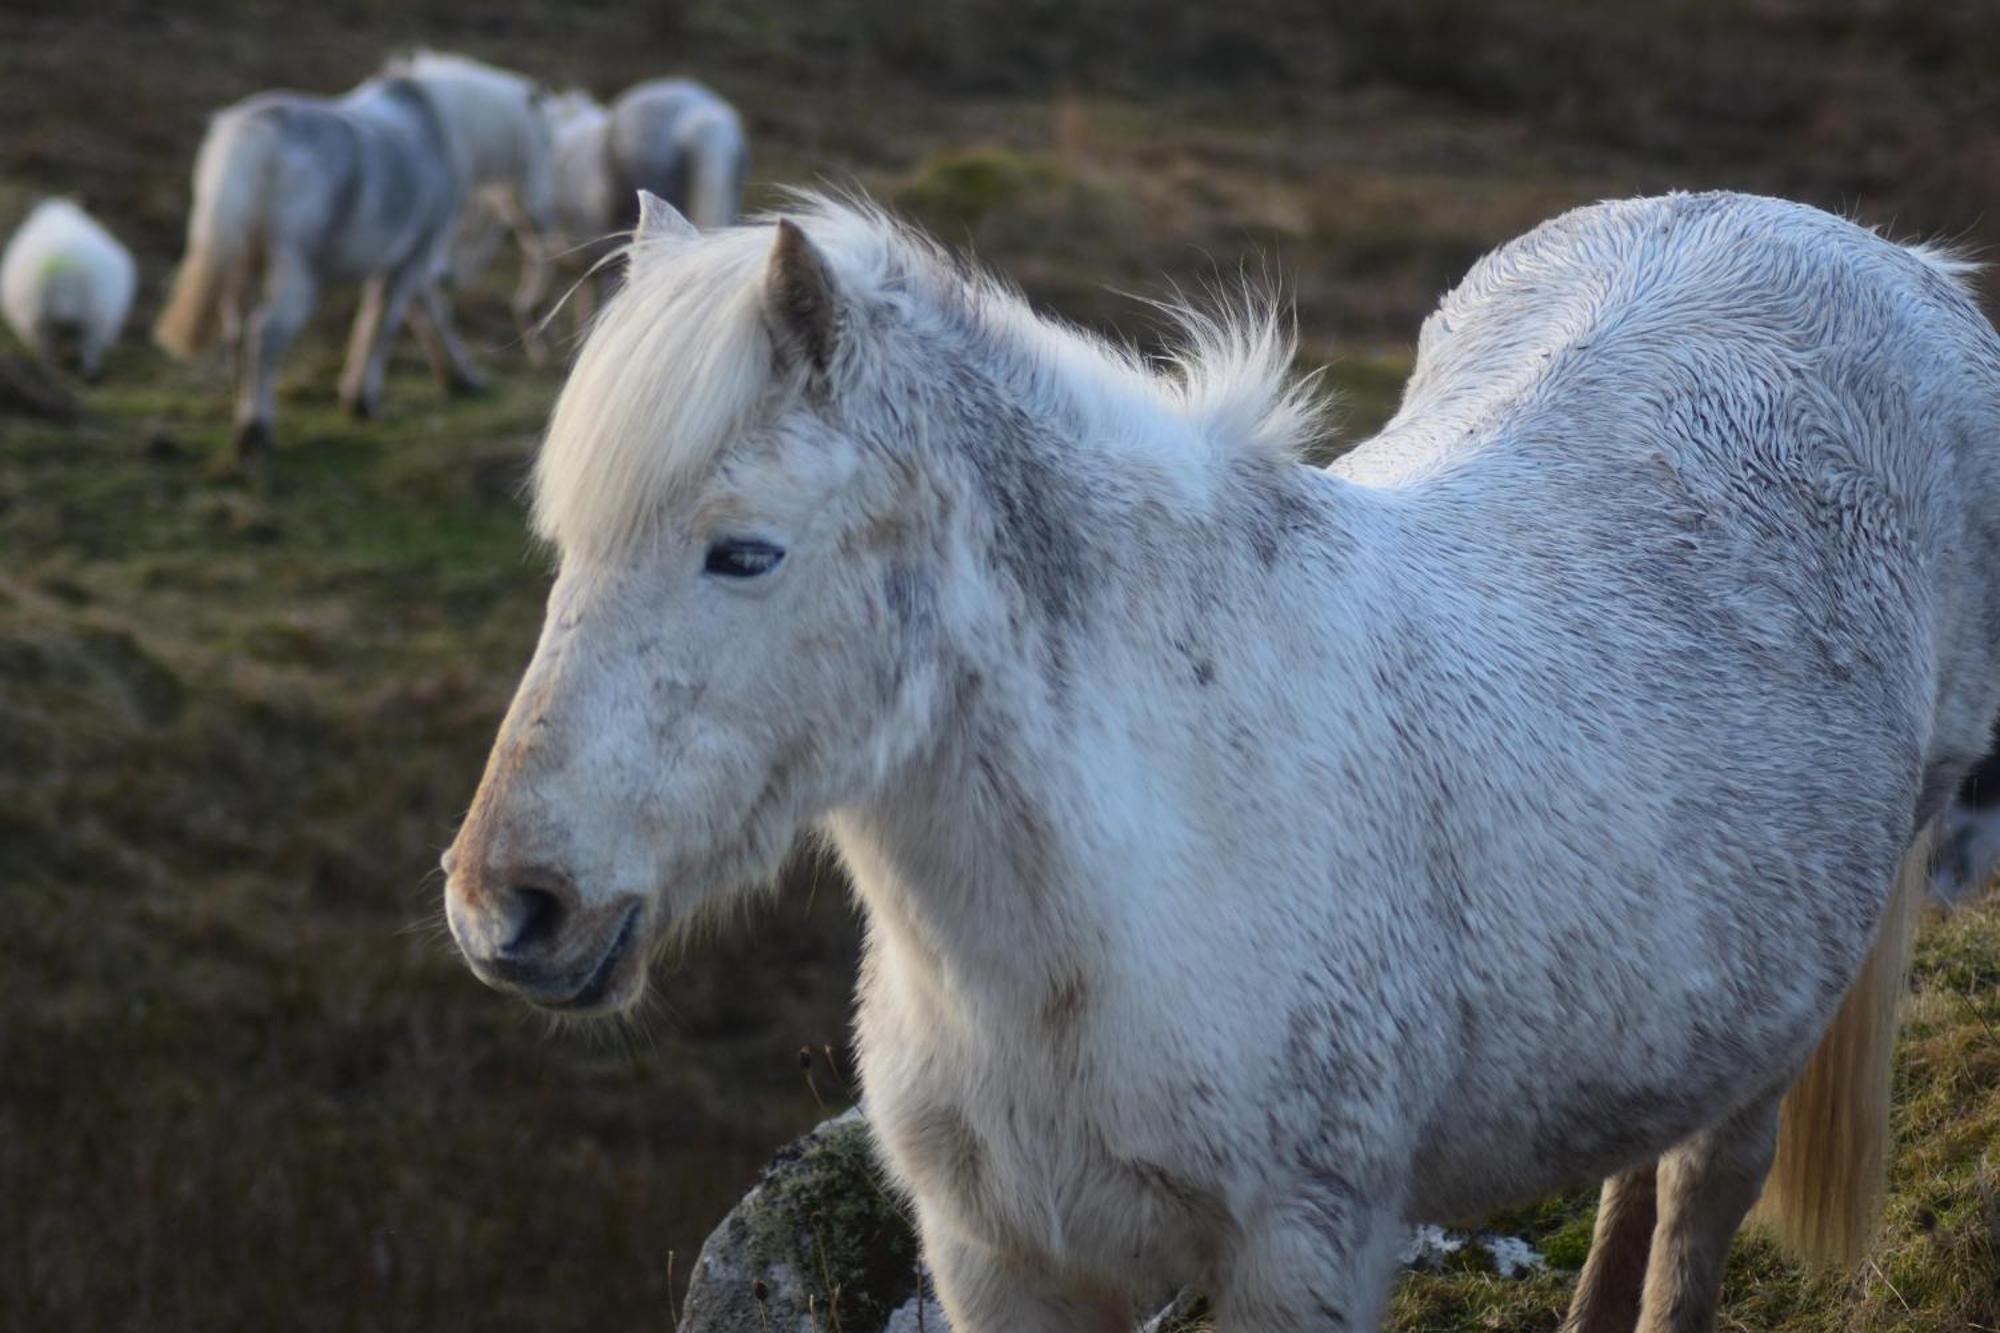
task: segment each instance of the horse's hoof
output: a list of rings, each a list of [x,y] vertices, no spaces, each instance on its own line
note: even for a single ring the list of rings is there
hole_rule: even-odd
[[[372,420],[378,417],[380,413],[379,403],[367,399],[353,398],[343,401],[344,412],[353,420],[362,421]]]
[[[270,454],[273,448],[273,438],[269,422],[254,421],[240,426],[234,438],[237,461],[244,462]]]
[[[448,382],[448,392],[455,396],[480,396],[490,391],[491,383],[483,376],[461,373],[455,373]]]

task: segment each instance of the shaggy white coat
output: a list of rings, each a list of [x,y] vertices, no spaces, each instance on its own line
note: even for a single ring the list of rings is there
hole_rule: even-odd
[[[1460,1218],[1602,1176],[1613,1181],[1570,1328],[1691,1332],[1711,1325],[1723,1253],[1772,1161],[1779,1107],[1869,955],[1896,876],[1989,734],[2000,693],[2000,342],[1946,266],[1809,207],[1713,194],[1608,204],[1567,214],[1483,260],[1426,324],[1403,406],[1383,432],[1322,472],[1292,461],[1318,427],[1287,375],[1290,340],[1254,319],[1195,323],[1183,358],[1163,371],[1055,324],[866,209],[810,203],[792,221],[701,237],[663,210],[641,230],[628,285],[591,335],[556,410],[537,476],[537,524],[563,555],[542,635],[447,866],[450,927],[480,976],[558,1010],[618,1009],[639,996],[648,944],[767,873],[802,828],[824,829],[850,870],[868,923],[857,1032],[869,1112],[959,1333],[1128,1328],[1135,1303],[1185,1283],[1211,1294],[1225,1331],[1375,1328],[1406,1219]],[[1857,1007],[1893,1013],[1899,930]],[[760,577],[727,574],[745,542],[784,555]]]

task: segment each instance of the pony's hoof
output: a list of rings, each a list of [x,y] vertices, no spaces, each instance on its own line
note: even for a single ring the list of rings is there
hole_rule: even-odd
[[[480,396],[490,391],[491,383],[484,377],[473,373],[459,372],[453,374],[447,383],[447,391],[454,396]]]
[[[380,404],[376,401],[364,398],[349,398],[343,402],[343,409],[350,418],[357,421],[366,421],[376,419],[380,414]]]
[[[273,437],[269,422],[254,421],[239,427],[235,437],[235,451],[238,462],[247,462],[269,455],[273,448]]]

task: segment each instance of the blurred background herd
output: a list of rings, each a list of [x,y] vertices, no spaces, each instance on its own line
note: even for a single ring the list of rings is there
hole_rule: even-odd
[[[344,418],[335,391],[353,289],[331,289],[285,364],[276,451],[255,471],[226,468],[234,427],[223,365],[172,363],[145,339],[184,243],[193,159],[211,113],[265,88],[339,93],[418,45],[461,52],[600,99],[659,76],[697,77],[737,108],[749,145],[748,209],[775,203],[778,185],[859,186],[1012,276],[1040,306],[1147,346],[1159,330],[1147,299],[1249,276],[1279,279],[1296,300],[1305,369],[1327,366],[1354,439],[1391,411],[1420,318],[1479,253],[1573,204],[1630,193],[1721,186],[1788,195],[1987,255],[2000,228],[2000,8],[1977,0],[1686,0],[1578,5],[1562,0],[1255,0],[1172,6],[1129,0],[702,0],[562,5],[549,0],[6,1],[0,5],[0,236],[51,193],[82,202],[137,258],[133,316],[90,387],[39,372],[17,342],[0,349],[0,981],[0,1328],[666,1328],[696,1247],[776,1145],[853,1098],[844,1046],[856,927],[836,870],[802,861],[773,905],[663,973],[652,1013],[633,1031],[553,1031],[476,985],[437,931],[435,870],[533,638],[550,569],[526,534],[519,491],[574,333],[558,318],[551,363],[533,365],[508,305],[519,263],[506,248],[452,299],[487,392],[448,398],[407,337],[393,344],[381,419]],[[1975,908],[1925,946],[1903,1078],[1903,1155],[1889,1248],[1859,1318],[1939,1330],[1997,1321],[2000,921]],[[1552,1328],[1560,1276],[1494,1295],[1477,1274],[1398,1298],[1401,1328]],[[1813,1287],[1752,1246],[1731,1282],[1736,1327],[1814,1327]],[[1520,1224],[1558,1247],[1589,1221],[1570,1200]]]

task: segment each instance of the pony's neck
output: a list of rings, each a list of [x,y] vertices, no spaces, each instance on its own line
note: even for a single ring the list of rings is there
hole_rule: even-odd
[[[1293,648],[1318,656],[1340,636],[1342,572],[1363,501],[1342,481],[1276,457],[1218,454],[1211,442],[1190,440],[1186,421],[1140,415],[1062,451],[1038,489],[1082,498],[1048,514],[1050,564],[1065,550],[1082,553],[1069,569],[1042,576],[1077,580],[1060,614],[1010,598],[964,636],[964,660],[934,747],[888,784],[879,799],[835,817],[831,828],[871,915],[872,940],[951,988],[1036,993],[1060,984],[1080,941],[1110,937],[1114,920],[1181,891],[1169,880],[1204,861],[1216,811],[1197,808],[1203,788],[1232,761],[1219,742],[1218,717],[1254,736],[1274,734]]]

